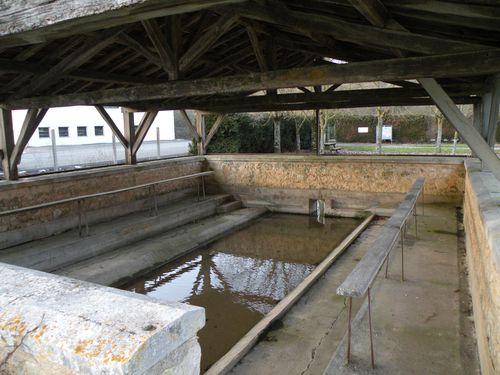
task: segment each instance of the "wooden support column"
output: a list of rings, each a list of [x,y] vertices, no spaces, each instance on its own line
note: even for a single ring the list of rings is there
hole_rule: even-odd
[[[198,135],[197,149],[198,155],[204,155],[205,153],[205,120],[204,116],[200,111],[196,112],[195,121],[195,125],[196,131]]]
[[[16,180],[18,177],[17,165],[12,166],[11,160],[14,147],[13,123],[12,122],[12,111],[4,109],[0,109],[0,148],[2,164],[3,173],[6,180]]]
[[[488,85],[488,90],[483,97],[483,135],[490,147],[494,148],[496,139],[496,135],[499,111],[500,101],[500,75],[496,75],[489,80]]]
[[[474,153],[478,155],[485,165],[494,175],[500,182],[500,160],[481,135],[472,125],[452,100],[435,80],[431,78],[423,78],[418,80],[447,119],[461,135]]]
[[[133,112],[123,111],[124,123],[124,137],[127,143],[127,147],[125,149],[125,158],[127,164],[136,164],[136,156],[133,150],[133,144],[134,146],[136,136],[135,131],[134,114]]]
[[[482,105],[481,103],[477,103],[473,105],[473,127],[477,130],[479,134],[482,134],[483,123],[482,110]],[[474,157],[478,157],[476,153],[472,150],[472,156]]]

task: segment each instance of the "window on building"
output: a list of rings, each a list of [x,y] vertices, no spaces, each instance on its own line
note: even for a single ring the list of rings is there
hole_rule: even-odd
[[[58,133],[60,138],[63,137],[69,137],[69,128],[67,127],[58,127]]]
[[[38,128],[39,138],[50,138],[50,136],[49,127],[40,127]]]
[[[95,136],[103,136],[104,134],[104,127],[102,126],[95,126],[94,128],[95,132]]]
[[[77,134],[79,137],[83,137],[87,136],[87,127],[83,126],[78,126],[77,129]]]

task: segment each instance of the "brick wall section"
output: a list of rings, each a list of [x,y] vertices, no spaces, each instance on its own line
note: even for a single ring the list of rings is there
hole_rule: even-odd
[[[227,191],[234,193],[240,192],[244,200],[260,199],[276,205],[285,204],[286,200],[302,207],[306,204],[307,198],[333,199],[335,204],[342,206],[343,200],[351,202],[359,208],[372,208],[378,206],[396,206],[414,182],[417,176],[426,176],[425,191],[426,201],[460,202],[463,198],[465,172],[462,158],[404,157],[390,157],[382,156],[358,157],[328,156],[258,155],[208,155],[207,159],[210,168],[217,172],[212,181]]]
[[[467,174],[465,189],[464,208],[464,223],[466,236],[467,256],[470,283],[473,302],[474,316],[482,373],[486,375],[500,374],[500,193],[500,184],[490,172],[481,172],[478,163],[466,162]]]
[[[0,211],[35,205],[57,200],[118,189],[174,177],[201,172],[204,158],[197,157],[181,158],[143,163],[132,166],[127,165],[41,176],[21,179],[17,181],[0,183]],[[75,215],[78,203],[69,203],[52,207],[0,218],[0,233]],[[86,207],[90,211],[124,204],[149,197],[148,189],[141,189],[129,192],[87,200]],[[158,185],[157,191],[161,194],[196,186],[196,179]]]

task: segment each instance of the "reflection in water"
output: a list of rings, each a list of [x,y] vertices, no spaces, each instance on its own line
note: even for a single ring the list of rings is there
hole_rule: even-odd
[[[360,223],[357,219],[327,218],[324,225],[310,222],[310,218],[305,215],[291,215],[275,214],[257,220],[253,225],[215,242],[204,249],[195,251],[164,266],[124,287],[124,289],[170,301],[185,302],[206,308],[206,325],[199,333],[199,339],[202,350],[202,358],[201,369],[205,370],[221,357],[269,311],[304,279],[325,256],[336,246]]]

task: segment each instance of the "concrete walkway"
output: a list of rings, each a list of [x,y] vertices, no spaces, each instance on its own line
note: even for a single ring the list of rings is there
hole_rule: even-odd
[[[427,205],[424,218],[419,221],[419,238],[415,240],[414,227],[409,228],[405,243],[405,282],[401,283],[400,248],[396,248],[392,251],[388,279],[384,279],[382,271],[379,276],[372,292],[372,312],[376,368],[371,370],[367,314],[353,327],[353,362],[347,367],[345,363],[347,311],[344,301],[335,294],[336,288],[363,255],[379,231],[381,222],[375,223],[349,248],[347,252],[282,320],[233,370],[233,374],[322,374],[325,369],[327,374],[471,374],[478,373],[475,343],[470,322],[472,312],[468,305],[467,286],[459,282],[458,257],[460,253],[455,206],[450,205]],[[361,301],[354,301],[353,317],[357,312]]]

